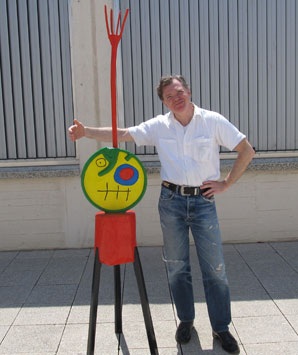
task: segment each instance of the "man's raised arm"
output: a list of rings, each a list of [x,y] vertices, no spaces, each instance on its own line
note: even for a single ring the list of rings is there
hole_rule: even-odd
[[[105,142],[112,142],[112,127],[105,127],[101,128],[91,127],[84,126],[82,123],[75,119],[73,125],[69,127],[68,131],[70,139],[74,142],[74,141],[83,137],[99,140]],[[117,133],[118,141],[123,142],[134,141],[127,128],[117,128]]]

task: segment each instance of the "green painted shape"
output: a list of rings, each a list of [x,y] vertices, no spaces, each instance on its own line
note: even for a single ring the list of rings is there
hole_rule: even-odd
[[[97,174],[100,176],[102,176],[109,173],[114,167],[117,162],[118,157],[119,153],[119,149],[117,148],[110,148],[107,147],[100,149],[101,153],[99,154],[103,154],[103,155],[109,163],[109,165],[104,170]]]

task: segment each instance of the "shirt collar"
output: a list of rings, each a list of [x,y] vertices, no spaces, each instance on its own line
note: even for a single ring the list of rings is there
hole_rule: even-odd
[[[194,117],[201,118],[202,118],[202,109],[194,104]]]

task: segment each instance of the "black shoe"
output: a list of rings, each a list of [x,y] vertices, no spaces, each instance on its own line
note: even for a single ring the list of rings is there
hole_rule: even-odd
[[[180,322],[180,323],[176,332],[176,334],[175,338],[177,342],[181,344],[185,344],[189,342],[191,338],[191,331],[193,327],[193,321],[188,321],[190,322]]]
[[[226,351],[230,353],[238,354],[240,351],[239,347],[236,340],[229,331],[226,331],[217,333],[213,331],[213,333],[212,334],[214,338],[219,340],[221,342],[222,348]]]

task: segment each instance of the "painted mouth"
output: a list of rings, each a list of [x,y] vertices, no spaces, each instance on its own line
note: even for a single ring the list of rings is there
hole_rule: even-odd
[[[97,192],[101,192],[106,194],[105,195],[104,200],[106,200],[108,196],[109,193],[115,193],[116,195],[116,200],[118,200],[119,194],[125,193],[126,195],[126,201],[128,201],[129,195],[129,194],[131,191],[128,186],[127,189],[120,189],[120,185],[119,184],[117,189],[109,189],[108,184],[107,182],[106,185],[106,189],[102,190],[97,190]]]

